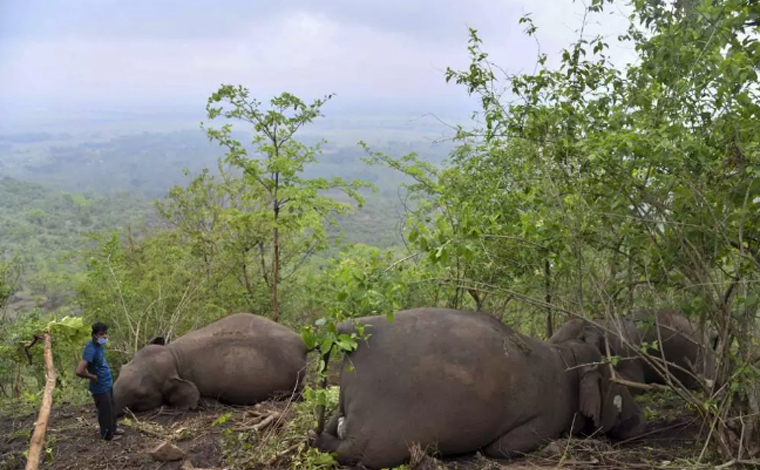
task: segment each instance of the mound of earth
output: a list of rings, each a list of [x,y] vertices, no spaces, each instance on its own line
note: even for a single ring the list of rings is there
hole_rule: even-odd
[[[125,432],[120,440],[108,442],[98,439],[97,417],[93,405],[54,407],[47,433],[47,453],[41,469],[93,470],[132,469],[170,470],[209,469],[291,469],[297,460],[306,469],[307,459],[316,454],[305,445],[314,419],[300,404],[283,401],[270,401],[250,407],[229,407],[205,400],[197,410],[184,412],[164,408],[128,417],[120,423]],[[541,450],[508,462],[496,462],[477,454],[455,459],[435,460],[416,448],[408,469],[507,469],[514,470],[531,468],[614,469],[676,468],[693,467],[691,463],[702,449],[698,435],[701,424],[688,412],[679,410],[670,399],[660,399],[648,401],[653,417],[646,435],[628,442],[613,442],[606,439],[560,439]],[[24,469],[26,461],[25,456],[37,412],[11,418],[0,419],[0,470]],[[184,456],[181,460],[158,462],[148,453],[164,441],[180,448]]]

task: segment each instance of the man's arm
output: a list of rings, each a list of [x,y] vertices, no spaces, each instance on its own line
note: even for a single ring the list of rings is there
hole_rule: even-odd
[[[97,376],[88,372],[87,367],[89,362],[85,360],[81,360],[77,366],[76,371],[76,375],[82,378],[86,378],[92,380],[97,381]]]

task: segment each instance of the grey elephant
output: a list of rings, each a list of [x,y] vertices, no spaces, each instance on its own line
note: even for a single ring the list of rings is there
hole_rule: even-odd
[[[598,365],[602,355],[595,347],[575,339],[561,344],[551,344],[525,336],[484,313],[435,308],[419,308],[395,313],[393,321],[389,323],[384,315],[359,319],[369,337],[360,341],[357,349],[347,354],[342,362],[338,409],[312,445],[325,452],[335,452],[338,462],[345,465],[361,464],[369,468],[394,467],[408,460],[412,443],[436,451],[443,457],[482,451],[489,457],[507,458],[533,450],[568,431],[578,433],[599,430],[614,437],[627,438],[641,434],[648,423],[626,388],[610,382],[604,368]],[[349,323],[341,323],[339,332],[350,333],[354,327]]]
[[[621,357],[615,369],[621,378],[634,382],[646,384],[654,383],[665,384],[666,380],[655,368],[642,358],[636,352],[644,342],[652,345],[657,340],[657,349],[648,346],[647,353],[661,361],[663,356],[673,376],[689,389],[702,389],[702,381],[708,389],[714,385],[717,373],[717,361],[714,349],[717,342],[717,332],[706,333],[695,325],[691,320],[671,309],[663,309],[656,312],[642,311],[615,319],[605,319],[592,322],[581,319],[574,319],[567,322],[548,340],[552,343],[562,343],[570,339],[579,339],[594,345],[604,353],[609,345],[610,354]]]
[[[114,396],[117,412],[121,413],[125,407],[133,411],[144,411],[166,404],[176,408],[191,409],[197,407],[201,396],[215,399],[230,404],[249,405],[282,394],[300,393],[307,363],[305,345],[299,335],[290,328],[263,317],[247,313],[237,313],[225,317],[200,329],[187,333],[166,346],[161,337],[155,338],[122,367],[114,386]]]

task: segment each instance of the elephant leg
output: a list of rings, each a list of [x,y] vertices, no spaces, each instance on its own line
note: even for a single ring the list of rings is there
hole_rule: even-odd
[[[354,466],[360,463],[369,468],[389,468],[399,465],[402,461],[404,456],[409,456],[404,447],[402,456],[394,455],[393,448],[389,451],[387,443],[382,438],[379,442],[368,435],[354,422],[350,434],[341,440],[337,435],[340,415],[336,412],[329,421],[324,432],[315,440],[312,446],[323,452],[335,454],[336,461],[343,466]]]
[[[324,452],[339,452],[339,448],[345,443],[352,439],[340,439],[345,436],[340,436],[339,429],[343,417],[340,410],[336,410],[326,424],[324,430],[315,440],[313,446]]]
[[[357,448],[357,440],[353,438],[342,440],[333,434],[327,432],[323,432],[316,439],[313,446],[322,452],[329,453],[334,453],[337,462],[343,465],[355,465],[361,460]],[[335,426],[337,429],[337,419]]]
[[[323,432],[313,441],[312,447],[316,448],[322,452],[329,453],[337,452],[339,448],[343,442],[334,435],[327,432]]]
[[[339,411],[340,410],[336,410],[326,424],[323,432],[329,434],[333,436],[338,436],[338,432],[337,432],[339,420],[341,415]]]
[[[548,440],[536,431],[537,425],[537,420],[533,419],[511,430],[482,449],[486,456],[497,459],[509,459],[533,451]]]

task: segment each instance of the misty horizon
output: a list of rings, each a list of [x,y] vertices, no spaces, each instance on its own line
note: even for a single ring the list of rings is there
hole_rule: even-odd
[[[201,0],[159,3],[137,1],[130,4],[84,0],[57,5],[36,0],[20,3],[0,3],[0,129],[26,131],[35,126],[88,125],[101,121],[131,123],[143,121],[142,129],[150,129],[153,124],[171,120],[176,128],[192,128],[205,118],[205,101],[221,84],[244,85],[258,101],[267,102],[270,98],[287,90],[308,102],[334,92],[337,96],[323,108],[327,120],[378,116],[417,120],[428,114],[462,123],[478,108],[477,98],[468,96],[465,88],[445,81],[445,68],[463,69],[468,66],[468,27],[478,30],[490,59],[510,73],[532,71],[539,51],[549,55],[549,64],[557,63],[559,50],[577,38],[583,19],[583,5],[567,0],[518,0],[501,4],[478,0],[465,5],[449,0],[442,2],[393,2],[333,0],[316,4],[296,0],[285,5],[270,2],[253,4],[233,0],[220,5]],[[610,38],[611,56],[619,61],[631,60],[633,51],[615,44],[614,36],[623,32],[628,20],[618,7],[600,22],[588,24],[583,33],[588,38],[600,33]],[[537,40],[526,35],[518,19],[529,12],[538,29]]]

